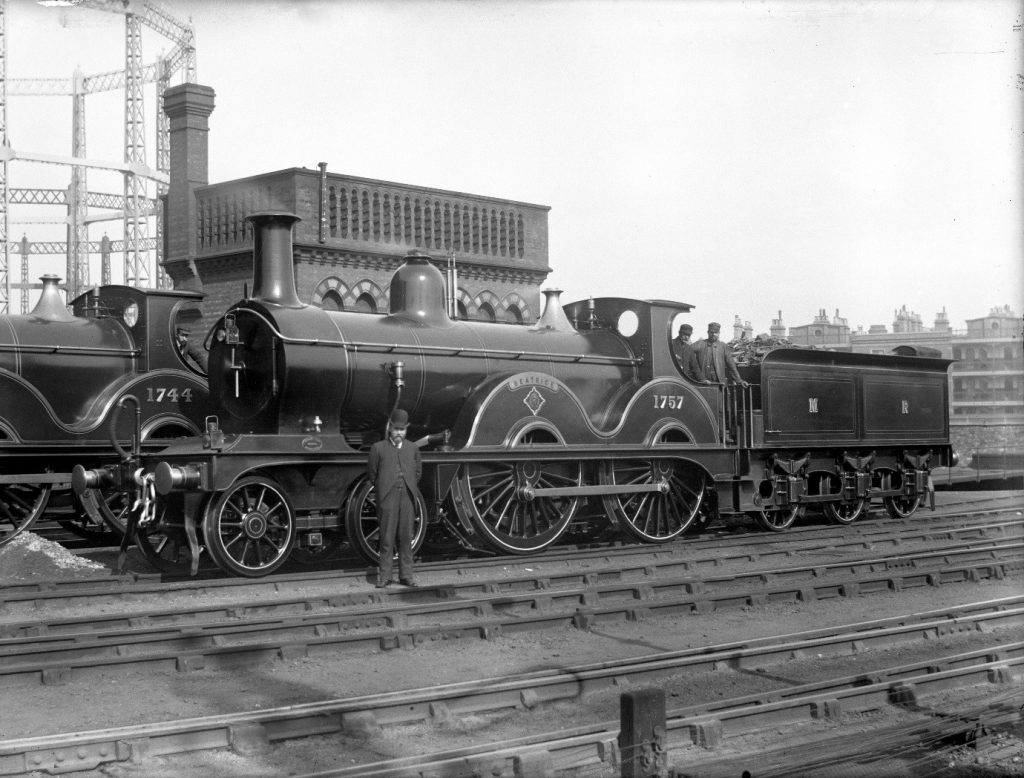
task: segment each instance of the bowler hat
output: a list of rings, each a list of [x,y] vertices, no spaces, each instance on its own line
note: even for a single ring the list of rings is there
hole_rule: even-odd
[[[397,409],[392,412],[389,421],[391,427],[397,429],[404,429],[408,427],[409,421],[408,413],[402,409]]]
[[[708,326],[708,332],[719,332],[721,329],[721,325],[716,322],[711,322]]]
[[[692,334],[693,330],[692,325],[685,323],[679,326],[679,331],[688,334]]]

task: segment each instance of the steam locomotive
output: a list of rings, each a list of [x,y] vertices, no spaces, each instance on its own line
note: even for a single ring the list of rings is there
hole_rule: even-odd
[[[929,469],[953,462],[948,433],[947,359],[780,349],[741,371],[748,386],[699,385],[686,380],[670,349],[673,319],[692,306],[672,301],[603,298],[562,305],[551,291],[542,318],[532,326],[452,320],[445,311],[445,279],[428,257],[413,252],[392,278],[388,315],[327,311],[301,303],[293,281],[292,213],[254,213],[254,275],[252,293],[229,309],[212,329],[208,385],[217,411],[198,438],[174,442],[154,457],[143,456],[115,468],[75,468],[75,490],[121,488],[142,506],[138,542],[146,556],[163,569],[196,569],[202,547],[222,570],[242,576],[266,576],[293,555],[315,559],[346,539],[373,563],[379,553],[373,490],[365,475],[367,448],[382,435],[391,409],[407,409],[424,465],[414,544],[418,548],[428,530],[443,528],[467,547],[507,554],[538,553],[562,537],[573,522],[595,513],[637,541],[669,543],[717,515],[751,513],[770,531],[787,529],[809,505],[818,505],[837,523],[855,521],[871,498],[880,498],[893,515],[911,515],[927,492]]]
[[[199,292],[143,290],[122,286],[101,286],[73,300],[71,313],[60,296],[58,276],[44,275],[42,292],[34,309],[28,314],[0,316],[0,544],[6,543],[33,524],[51,504],[63,501],[70,507],[71,468],[77,463],[97,467],[120,460],[116,449],[152,450],[173,437],[198,435],[211,408],[203,364],[188,357],[187,337],[199,319]],[[88,492],[83,494],[72,516],[61,521],[70,529],[88,536],[110,528],[124,530],[124,507],[117,492]]]

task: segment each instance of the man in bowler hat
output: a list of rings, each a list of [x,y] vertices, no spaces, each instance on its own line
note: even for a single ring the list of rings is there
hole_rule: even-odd
[[[689,324],[685,323],[680,325],[677,337],[671,341],[671,347],[678,366],[686,378],[695,383],[708,383],[697,359],[693,345],[689,342],[694,328]]]
[[[419,494],[417,485],[423,469],[418,446],[406,440],[409,419],[406,410],[396,409],[390,416],[386,438],[374,444],[369,454],[368,474],[375,486],[377,512],[380,525],[380,555],[377,588],[383,588],[392,583],[393,556],[397,536],[399,563],[399,581],[403,586],[414,587],[412,541],[414,521],[415,501]]]

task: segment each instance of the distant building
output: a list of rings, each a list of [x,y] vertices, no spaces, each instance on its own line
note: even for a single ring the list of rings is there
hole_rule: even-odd
[[[958,360],[953,369],[953,418],[973,418],[983,421],[1003,422],[1008,421],[1024,422],[1024,343],[1022,339],[1022,321],[1009,306],[991,309],[988,316],[967,320],[966,334],[952,338],[952,358]]]
[[[914,312],[908,311],[905,305],[894,312],[893,331],[889,332],[884,325],[872,325],[867,333],[859,331],[850,334],[850,350],[859,353],[889,354],[897,345],[923,346],[936,349],[946,358],[952,358],[951,331],[945,310],[936,315],[934,329],[924,329],[921,316]]]
[[[789,339],[794,345],[819,347],[840,350],[849,350],[850,338],[850,330],[846,319],[839,316],[840,311],[836,310],[835,317],[830,321],[824,309],[820,309],[812,323],[791,328],[788,335]],[[773,335],[775,326],[773,321]],[[781,322],[781,310],[779,319]]]

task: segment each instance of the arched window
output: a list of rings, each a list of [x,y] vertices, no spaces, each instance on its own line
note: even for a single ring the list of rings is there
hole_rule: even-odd
[[[480,305],[478,309],[478,314],[477,319],[484,321],[496,322],[496,316],[493,308],[490,304],[485,302]]]
[[[505,321],[510,323],[519,324],[523,323],[523,317],[518,307],[514,305],[509,305],[505,312]]]
[[[367,292],[363,292],[355,301],[354,310],[358,312],[367,313],[377,313],[377,307],[376,302],[373,296]]]
[[[332,289],[325,293],[320,303],[320,307],[325,310],[336,311],[340,311],[344,310],[344,305],[341,297],[336,290]]]
[[[457,315],[458,319],[463,320],[468,320],[469,317],[467,308],[465,304],[462,300],[456,300],[457,311]]]

